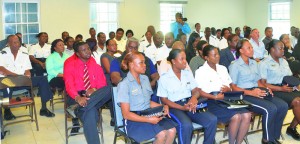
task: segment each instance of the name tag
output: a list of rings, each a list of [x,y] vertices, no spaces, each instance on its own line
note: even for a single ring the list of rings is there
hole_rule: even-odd
[[[136,89],[138,88],[134,89],[131,91],[132,95],[138,95],[138,89]]]

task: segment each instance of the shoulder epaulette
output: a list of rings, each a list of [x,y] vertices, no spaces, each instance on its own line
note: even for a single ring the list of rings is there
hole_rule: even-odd
[[[142,42],[146,40],[144,40],[139,41]]]
[[[1,54],[7,54],[7,52],[5,51],[1,51]]]
[[[235,63],[235,59],[234,61],[231,61],[231,64]]]
[[[23,51],[22,53],[25,54],[29,55],[28,54],[28,53]]]
[[[147,48],[152,45],[150,44],[146,46]]]

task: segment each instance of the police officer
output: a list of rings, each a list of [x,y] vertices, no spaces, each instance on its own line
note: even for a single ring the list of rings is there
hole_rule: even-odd
[[[217,118],[212,114],[208,112],[196,112],[196,107],[198,103],[198,99],[200,95],[199,90],[191,72],[185,69],[187,64],[186,60],[186,56],[184,51],[177,49],[172,49],[167,59],[172,65],[172,69],[169,69],[167,73],[164,73],[161,77],[159,81],[158,87],[157,94],[161,99],[162,102],[170,107],[170,114],[172,119],[177,122],[178,126],[176,128],[178,132],[178,140],[180,144],[191,144],[191,137],[193,129],[192,122],[194,122],[203,126],[205,130],[204,135],[204,139],[203,143],[211,144],[214,143],[214,140],[216,132]]]
[[[281,41],[274,39],[269,43],[269,47],[268,50],[270,54],[268,57],[263,60],[260,64],[260,74],[262,79],[262,83],[267,85],[273,92],[276,97],[280,98],[286,102],[289,106],[289,107],[293,109],[294,117],[293,121],[287,129],[286,133],[292,136],[295,140],[300,140],[300,136],[296,129],[296,127],[300,122],[300,92],[298,91],[293,91],[293,88],[288,86],[289,85],[282,85],[283,77],[286,76],[291,76],[292,74],[291,70],[289,67],[288,63],[285,59],[281,58],[283,57],[284,49],[284,45]]]
[[[118,97],[117,101],[121,104],[122,113],[124,118],[126,133],[137,142],[141,142],[155,137],[154,143],[168,144],[173,143],[176,133],[176,129],[174,128],[176,124],[170,119],[156,116],[147,117],[138,115],[143,110],[159,106],[161,105],[150,100],[150,98],[153,93],[149,80],[146,75],[141,75],[146,71],[145,58],[141,53],[137,52],[132,52],[127,54],[122,62],[123,69],[129,69],[127,76],[124,80],[119,83],[118,88]],[[164,105],[165,115],[169,115],[169,109],[167,105]]]
[[[8,38],[7,37],[9,49],[4,50],[1,52],[0,61],[0,77],[10,76],[23,75],[30,77],[31,76],[30,72],[31,66],[28,54],[20,49],[20,42],[19,38],[15,35],[9,35]],[[50,117],[54,117],[55,115],[46,108],[46,102],[53,98],[53,95],[50,89],[50,87],[47,80],[47,77],[43,76],[38,76],[40,77],[33,77],[31,78],[33,87],[39,87],[39,91],[38,93],[40,94],[42,103],[42,107],[40,111],[40,115],[43,116]],[[7,120],[15,119],[15,117],[11,112],[9,109],[6,109],[4,114],[4,118]],[[18,89],[12,89],[8,91],[5,90],[1,92],[3,92],[4,93],[4,97],[10,97],[11,99],[12,93],[13,91]]]
[[[52,45],[48,44],[48,34],[45,32],[41,32],[35,37],[37,37],[39,42],[33,45],[29,48],[29,52],[30,60],[32,64],[33,69],[32,74],[33,76],[34,74],[37,76],[42,76],[46,73],[45,64],[46,59],[51,53],[51,46]]]
[[[262,120],[263,136],[262,143],[270,143],[274,142],[277,143],[281,133],[282,124],[288,110],[288,106],[285,102],[278,98],[274,97],[269,100],[262,99],[266,96],[266,91],[256,88],[259,86],[263,86],[260,81],[260,76],[258,70],[258,65],[256,61],[249,58],[253,57],[253,49],[251,45],[248,40],[244,39],[237,42],[237,55],[240,57],[232,63],[229,67],[229,71],[232,79],[232,85],[233,91],[244,91],[244,99],[252,103],[254,105],[248,110],[263,115]]]

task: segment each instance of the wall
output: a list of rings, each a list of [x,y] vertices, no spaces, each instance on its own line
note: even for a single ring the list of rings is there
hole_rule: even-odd
[[[293,0],[292,4],[291,5],[291,26],[293,26],[300,27],[300,17],[299,19],[300,14],[300,10],[299,8],[300,4],[300,0]]]

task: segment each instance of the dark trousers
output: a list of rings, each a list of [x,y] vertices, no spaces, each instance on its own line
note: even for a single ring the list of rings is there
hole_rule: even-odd
[[[32,82],[32,86],[34,87],[38,87],[38,94],[40,95],[42,103],[46,103],[48,101],[53,98],[53,93],[52,93],[46,76],[37,76],[35,77],[31,77]],[[6,90],[3,91],[3,96],[11,98],[12,96],[13,91],[19,90],[26,89],[26,87],[19,87],[17,88],[11,88],[10,87],[9,92]]]
[[[170,109],[170,114],[171,118],[179,125],[176,128],[178,134],[178,138],[179,144],[189,144],[191,143],[193,128],[192,122],[202,125],[204,128],[204,139],[203,143],[206,144],[212,144],[214,143],[217,125],[217,117],[214,115],[208,112],[200,112],[194,113],[171,108]]]
[[[262,123],[263,135],[263,139],[265,139],[269,141],[274,141],[275,139],[279,139],[280,137],[283,121],[287,113],[288,108],[288,104],[282,100],[276,97],[274,97],[270,100],[263,100],[265,99],[258,98],[251,96],[244,96],[245,100],[250,102],[254,105],[249,109],[251,111],[262,115]]]
[[[37,63],[31,63],[32,65],[31,75],[34,76],[44,76],[44,73],[46,73],[46,69],[45,69],[40,65]],[[45,63],[46,59],[47,58],[35,58],[38,60],[44,63]]]
[[[75,114],[79,117],[83,124],[85,138],[86,138],[88,144],[100,144],[100,141],[97,128],[97,123],[99,119],[99,108],[101,108],[104,104],[110,100],[111,100],[111,88],[107,86],[102,88],[101,88],[94,92],[88,101],[88,102],[86,107],[79,107],[75,112]]]
[[[65,85],[64,81],[62,77],[54,77],[56,78],[52,78],[49,83],[49,84],[51,87],[52,88],[58,88],[62,90],[64,90],[65,86]]]

